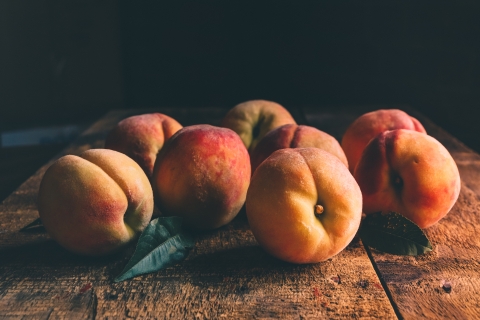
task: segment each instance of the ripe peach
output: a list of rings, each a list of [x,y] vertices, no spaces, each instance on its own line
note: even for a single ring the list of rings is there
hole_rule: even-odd
[[[426,132],[422,124],[416,119],[403,111],[396,109],[382,109],[373,112],[365,113],[354,121],[347,129],[342,139],[341,144],[348,160],[350,171],[353,173],[358,162],[365,147],[371,139],[384,131],[398,129],[407,129],[425,133]]]
[[[105,148],[115,150],[125,154],[137,162],[150,179],[152,175],[154,163],[158,152],[163,146],[165,141],[167,140],[182,127],[176,120],[164,114],[158,113],[149,113],[140,115],[132,116],[121,121],[109,132],[105,142]]]
[[[194,125],[179,130],[166,144],[157,157],[152,181],[158,207],[164,215],[173,215],[182,217],[188,227],[196,229],[213,229],[223,226],[232,220],[243,206],[249,184],[251,171],[248,153],[239,136],[230,129],[204,125]]]
[[[230,128],[240,136],[244,144],[249,151],[253,150],[258,142],[270,131],[284,124],[294,124],[296,123],[292,116],[284,107],[277,103],[264,100],[251,100],[237,105],[228,112],[222,121],[222,127]]]
[[[271,154],[277,150],[287,148],[300,148],[315,147],[329,152],[339,158],[348,168],[348,163],[342,148],[336,139],[330,135],[322,131],[310,126],[291,124],[287,124],[274,129],[265,135],[261,141],[256,146],[251,153],[252,172]]]
[[[362,211],[362,197],[359,187],[346,166],[338,158],[323,150],[315,148],[279,149],[259,165],[252,178],[246,201],[246,212],[249,224],[256,239],[267,252],[280,259],[295,263],[313,263],[323,261],[337,254],[349,244],[359,228]]]
[[[363,197],[363,209],[366,214],[382,211],[382,212],[395,211],[410,219],[421,228],[426,228],[436,223],[448,213],[458,198],[460,190],[460,178],[458,169],[453,159],[445,147],[433,137],[414,131],[402,129],[386,131],[371,140],[365,149],[355,171],[354,175],[362,191]]]
[[[67,155],[59,159],[48,168],[41,182],[38,197],[38,209],[40,217],[45,228],[52,238],[65,248],[79,254],[90,255],[101,255],[111,253],[118,250],[138,236],[149,223],[153,209],[153,192],[147,177],[138,164],[124,154],[112,150],[102,149],[91,149],[77,156],[73,155]]]

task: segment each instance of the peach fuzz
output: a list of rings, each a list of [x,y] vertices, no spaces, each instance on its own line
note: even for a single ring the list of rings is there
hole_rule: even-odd
[[[106,138],[105,144],[105,148],[115,150],[124,153],[139,164],[149,178],[151,178],[155,161],[157,154],[167,140],[182,127],[176,120],[164,114],[158,113],[151,113],[132,116],[121,121],[111,130]]]
[[[282,260],[298,264],[319,262],[330,258],[337,254],[349,244],[359,228],[362,212],[362,196],[359,187],[346,166],[338,158],[323,150],[316,148],[278,149],[261,164],[253,174],[246,201],[246,212],[249,224],[258,243],[270,254]]]
[[[253,150],[259,141],[270,131],[285,124],[295,124],[296,122],[288,111],[284,107],[277,103],[265,100],[250,100],[237,105],[228,112],[222,121],[221,126],[231,129],[237,133],[241,138],[244,144],[249,151]]]
[[[403,215],[415,223],[421,228],[428,228],[437,222],[447,214],[455,203],[459,195],[461,185],[459,172],[455,162],[445,147],[433,137],[414,131],[402,129],[382,132],[367,145],[357,166],[354,175],[362,191],[364,205],[363,209],[366,214],[382,211],[383,212],[394,211]]]
[[[395,109],[380,109],[380,110],[369,112],[364,114],[355,120],[347,129],[342,139],[341,144],[348,160],[350,171],[353,173],[358,162],[365,147],[372,138],[385,131],[399,129],[407,129],[417,131],[425,134],[426,132],[423,126],[418,120],[401,110]]]
[[[179,130],[165,145],[160,152],[156,160],[152,182],[158,206],[164,216],[174,215],[182,217],[189,228],[205,230],[218,228],[230,222],[237,214],[243,205],[250,180],[251,169],[248,153],[239,136],[233,130],[207,125],[194,125]]]
[[[71,251],[80,254],[97,256],[111,253],[117,251],[136,238],[144,229],[151,219],[153,208],[153,191],[146,175],[136,162],[123,154],[112,150],[102,149],[93,149],[84,152],[78,156],[74,155],[66,155],[54,162],[47,170],[41,181],[38,197],[38,209],[41,220],[45,228],[52,238],[62,246]]]
[[[287,124],[273,130],[266,134],[251,153],[252,174],[258,166],[276,150],[287,148],[300,148],[315,147],[326,151],[337,157],[343,163],[348,167],[348,163],[345,155],[338,141],[330,135],[316,128],[310,126],[291,124]]]

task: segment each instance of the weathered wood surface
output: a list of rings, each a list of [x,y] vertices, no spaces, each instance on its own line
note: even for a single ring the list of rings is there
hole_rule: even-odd
[[[398,106],[422,121],[428,133],[437,139],[450,151],[460,170],[462,185],[460,197],[450,213],[437,224],[427,229],[426,232],[434,247],[432,252],[416,257],[403,257],[380,253],[371,248],[371,253],[375,266],[379,271],[387,286],[387,293],[391,295],[393,304],[404,319],[480,319],[480,248],[480,196],[480,156],[416,111],[406,107]],[[304,113],[308,123],[333,134],[339,139],[350,122],[363,113],[381,108],[381,106],[367,108],[325,109],[320,112],[313,109],[305,109]]]
[[[300,266],[284,263],[270,257],[259,248],[250,232],[243,211],[231,224],[214,232],[198,235],[196,246],[186,261],[161,271],[120,283],[112,281],[125,264],[133,248],[115,256],[99,259],[91,259],[75,256],[63,250],[41,232],[22,233],[17,231],[37,217],[35,202],[40,179],[50,163],[43,167],[0,205],[0,318],[16,319],[77,318],[355,318],[395,319],[394,308],[400,317],[407,319],[429,318],[462,319],[480,319],[479,236],[480,156],[421,115],[407,108],[402,107],[420,119],[429,133],[443,143],[452,154],[460,170],[462,181],[462,189],[460,198],[450,214],[438,224],[426,230],[435,248],[431,253],[417,257],[399,257],[364,249],[360,241],[356,240],[344,251],[329,261],[314,265]],[[306,109],[301,112],[293,112],[299,122],[305,122],[332,134],[339,140],[347,126],[360,114],[380,107]],[[104,138],[109,129],[121,119],[142,110],[112,112],[95,124],[64,152],[77,154],[86,149],[102,147]],[[218,124],[226,109],[172,109],[157,110],[173,116],[184,125],[199,123]],[[380,279],[376,276],[374,266],[380,274]]]

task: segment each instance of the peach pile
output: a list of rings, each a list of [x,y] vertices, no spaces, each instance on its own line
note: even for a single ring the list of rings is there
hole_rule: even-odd
[[[221,127],[205,125],[182,126],[171,117],[157,113],[134,116],[121,121],[108,135],[104,149],[92,149],[77,156],[68,155],[59,159],[46,172],[41,183],[38,198],[38,210],[44,226],[51,236],[67,249],[80,254],[101,255],[117,251],[136,238],[152,218],[154,201],[164,216],[180,216],[187,227],[200,230],[210,230],[224,226],[231,221],[245,204],[249,225],[260,246],[277,258],[294,263],[314,263],[331,258],[347,246],[358,231],[362,213],[394,211],[404,215],[422,228],[432,226],[448,213],[456,201],[460,191],[459,173],[453,158],[441,143],[428,135],[419,121],[400,110],[379,110],[365,114],[352,123],[346,131],[341,144],[330,135],[313,127],[297,125],[288,111],[277,103],[263,100],[252,100],[237,105],[226,114]]]
[[[78,156],[72,155],[67,155],[59,159],[48,168],[41,182],[38,197],[38,209],[40,217],[45,228],[52,238],[65,248],[79,254],[90,255],[101,255],[111,253],[120,249],[138,236],[150,221],[153,209],[153,194],[151,186],[145,174],[136,162],[123,154],[112,150],[102,149],[93,149],[84,152]]]
[[[457,200],[460,190],[460,177],[455,161],[443,145],[432,137],[427,135],[423,125],[416,119],[401,110],[393,109],[382,109],[364,114],[355,120],[347,129],[342,139],[342,146],[348,159],[351,170],[361,189],[363,196],[363,211],[367,214],[378,212],[385,212],[394,211],[403,215],[415,223],[421,228],[427,228],[433,225],[446,215]]]

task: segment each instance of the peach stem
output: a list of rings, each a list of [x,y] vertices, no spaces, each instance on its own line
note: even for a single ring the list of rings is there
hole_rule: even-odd
[[[315,205],[315,214],[322,214],[324,210],[323,206],[319,205]]]

